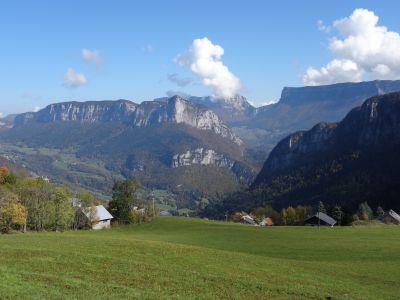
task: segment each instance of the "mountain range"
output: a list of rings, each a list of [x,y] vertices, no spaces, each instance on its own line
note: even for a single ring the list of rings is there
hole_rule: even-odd
[[[340,121],[350,109],[362,103],[366,98],[400,90],[400,81],[373,81],[357,83],[347,83],[313,87],[284,88],[280,100],[275,104],[255,108],[243,95],[225,99],[210,97],[190,97],[186,100],[178,96],[147,101],[138,104],[128,100],[107,101],[67,102],[51,104],[37,112],[29,112],[0,119],[0,154],[25,166],[36,174],[49,176],[52,180],[86,188],[104,195],[109,191],[112,184],[116,179],[135,176],[144,185],[151,189],[164,189],[172,192],[186,204],[193,199],[211,198],[245,188],[251,184],[271,151],[281,139],[295,131],[308,129],[320,121],[328,121],[314,128],[320,136],[324,134],[330,135],[334,125],[328,122]],[[271,167],[262,169],[252,187],[263,185],[267,174],[272,174]],[[285,159],[276,164],[282,166]]]
[[[207,195],[209,198],[218,193],[224,193],[247,185],[255,176],[254,167],[245,159],[243,142],[232,131],[218,115],[208,108],[175,96],[164,100],[149,101],[138,104],[127,100],[107,101],[67,102],[52,104],[37,112],[29,112],[15,116],[13,127],[1,133],[2,153],[28,166],[38,174],[45,174],[54,180],[80,186],[103,193],[109,192],[112,184],[116,179],[126,177],[137,177],[145,187],[165,189],[181,194],[187,194],[191,197]]]

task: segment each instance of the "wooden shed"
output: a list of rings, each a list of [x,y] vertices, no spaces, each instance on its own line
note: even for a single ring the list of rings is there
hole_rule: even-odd
[[[320,212],[319,212],[314,215],[310,217],[304,221],[305,225],[312,226],[329,226],[333,227],[336,223],[336,220],[324,213]]]

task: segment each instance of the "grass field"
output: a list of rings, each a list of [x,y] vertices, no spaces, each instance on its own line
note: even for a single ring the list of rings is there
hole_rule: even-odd
[[[164,299],[382,299],[400,299],[400,227],[395,226],[379,227],[362,227],[324,228],[286,227],[264,228],[186,218],[160,218],[147,224],[101,231],[89,231],[54,233],[36,233],[5,235],[0,236],[0,299],[55,299],[68,298],[79,299],[102,298]]]

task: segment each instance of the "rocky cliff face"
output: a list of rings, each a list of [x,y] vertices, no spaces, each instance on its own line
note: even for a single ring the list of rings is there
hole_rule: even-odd
[[[235,96],[230,98],[215,98],[210,96],[204,97],[191,97],[188,99],[192,102],[200,104],[212,109],[214,111],[226,122],[230,124],[248,119],[254,116],[256,109],[248,102],[246,98],[240,95]]]
[[[131,114],[136,110],[137,104],[126,100],[120,100],[116,101],[101,101],[75,102],[70,102],[51,104],[45,108],[37,112],[30,112],[23,114],[17,115],[15,119],[15,126],[27,124],[31,122],[42,123],[47,123],[61,121],[97,122],[109,122],[113,121],[118,122],[126,122]]]
[[[275,104],[262,107],[257,109],[257,116],[249,124],[253,126],[261,126],[268,129],[276,128],[281,129],[308,129],[314,124],[321,121],[334,122],[340,121],[351,109],[362,104],[368,98],[393,92],[400,91],[400,80],[395,81],[375,81],[355,83],[342,83],[323,86],[301,87],[285,87],[282,92],[279,102]]]
[[[359,105],[368,98],[393,92],[400,91],[400,80],[395,81],[375,81],[355,83],[343,83],[323,86],[301,87],[285,87],[282,91],[280,100],[275,104],[259,107],[253,117],[233,124],[241,130],[235,129],[240,138],[251,148],[255,148],[261,151],[265,151],[267,155],[280,140],[292,132],[300,130],[308,130],[314,125],[319,122],[337,122],[343,119],[350,110]],[[255,139],[254,135],[260,136],[262,139]]]
[[[238,137],[237,138],[225,123],[211,110],[185,100],[177,96],[173,96],[165,101],[149,101],[138,104],[125,100],[109,101],[69,102],[52,104],[41,110],[35,113],[32,112],[19,115],[15,118],[15,126],[20,126],[31,123],[39,123],[66,122],[70,121],[94,123],[103,122],[119,122],[128,126],[141,127],[145,127],[157,124],[168,123],[185,124],[201,130],[209,130],[240,145],[243,143]]]
[[[326,159],[326,157],[334,157],[346,153],[361,151],[365,149],[389,148],[395,146],[400,145],[400,93],[385,94],[387,95],[373,97],[365,101],[362,106],[355,108],[339,123],[319,123],[310,130],[297,132],[284,139],[274,148],[257,178],[254,185],[270,180],[276,174],[292,168],[307,164],[311,165],[319,159]]]
[[[194,150],[188,150],[187,152],[180,154],[174,154],[172,161],[172,168],[176,168],[184,166],[195,165],[195,164],[200,165],[213,165],[219,167],[226,167],[230,168],[234,165],[234,161],[233,161],[211,149],[198,148]]]

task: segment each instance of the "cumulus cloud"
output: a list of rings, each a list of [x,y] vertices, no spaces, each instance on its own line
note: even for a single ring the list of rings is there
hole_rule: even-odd
[[[362,81],[362,72],[354,61],[345,59],[341,60],[335,59],[319,70],[312,67],[308,68],[304,77],[304,83],[311,86],[329,84],[337,83],[342,82],[358,82]]]
[[[83,73],[79,73],[75,72],[72,68],[68,68],[67,72],[65,73],[64,80],[64,86],[70,88],[77,88],[86,84],[87,84],[88,81],[86,77]]]
[[[203,84],[212,88],[213,90],[213,96],[219,98],[227,98],[232,97],[240,91],[241,84],[239,78],[236,77],[221,60],[224,53],[224,49],[221,46],[213,44],[207,37],[200,39],[195,39],[190,48],[186,53],[178,55],[174,60],[177,64],[188,68],[195,74],[201,78]]]
[[[167,76],[168,80],[176,84],[181,87],[187,86],[188,85],[192,83],[192,79],[187,77],[185,78],[180,77],[178,74],[174,73],[175,74],[168,74]]]
[[[81,55],[82,59],[87,63],[101,64],[101,60],[100,51],[98,50],[90,50],[85,48],[81,50]]]
[[[332,27],[338,32],[340,36],[331,38],[329,42],[329,49],[335,57],[335,59],[320,69],[309,67],[303,79],[305,85],[314,85],[350,81],[358,81],[363,80],[365,76],[372,79],[400,79],[400,36],[398,32],[389,31],[387,27],[378,25],[379,17],[373,12],[366,9],[355,9],[352,14],[348,17],[334,21]]]

